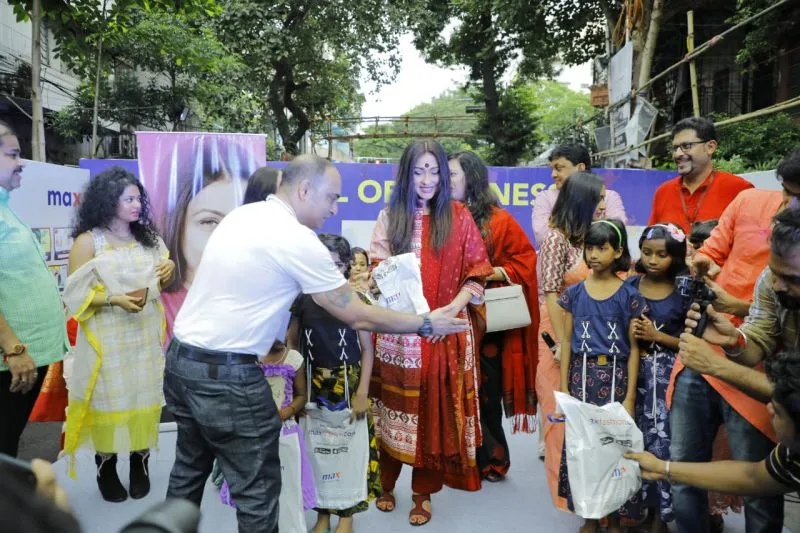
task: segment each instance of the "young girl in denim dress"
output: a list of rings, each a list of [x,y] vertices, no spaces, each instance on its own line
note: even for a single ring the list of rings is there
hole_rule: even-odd
[[[589,278],[567,289],[560,297],[559,304],[565,311],[563,331],[571,333],[571,342],[562,345],[561,364],[561,390],[587,403],[601,405],[619,401],[633,418],[639,365],[639,347],[634,335],[634,320],[643,312],[645,304],[638,292],[632,285],[624,283],[617,274],[628,271],[631,263],[625,224],[618,220],[599,220],[592,223],[584,241],[584,259],[592,271]],[[566,458],[563,452],[559,480],[559,495],[566,498],[572,508]],[[609,533],[621,532],[618,513],[608,516]],[[599,526],[599,520],[587,520],[581,532],[596,532]]]

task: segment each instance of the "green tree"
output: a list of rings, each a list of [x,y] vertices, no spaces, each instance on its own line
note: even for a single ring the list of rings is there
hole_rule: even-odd
[[[238,88],[236,82],[243,72],[243,65],[221,45],[208,27],[189,22],[188,17],[181,13],[135,10],[130,20],[130,26],[110,40],[106,52],[108,64],[116,65],[113,80],[102,79],[99,88],[99,118],[127,127],[144,126],[158,130],[174,129],[179,126],[185,110],[189,108],[196,109],[201,123],[205,126],[222,123],[223,127],[234,126],[239,132],[253,129],[251,122],[258,115],[252,112],[246,113],[247,93]],[[61,134],[73,138],[89,136],[92,126],[90,107],[94,99],[96,83],[87,81],[80,87],[75,102],[60,112],[55,124]]]
[[[531,111],[537,122],[537,133],[542,144],[557,143],[573,138],[580,122],[585,120],[592,116],[596,111],[590,104],[589,95],[571,90],[566,83],[550,80],[540,80],[527,83],[519,88],[520,97],[523,101],[523,106]]]
[[[800,145],[800,130],[789,114],[781,112],[754,120],[750,120],[719,127],[719,146],[714,156],[726,160],[740,161],[746,169],[752,170],[757,169],[774,168],[783,157]],[[715,116],[714,120],[722,120],[725,116]]]
[[[415,44],[425,55],[428,60],[445,65],[465,65],[469,70],[469,83],[475,87],[485,108],[478,132],[486,137],[488,145],[488,159],[491,163],[514,166],[521,155],[533,150],[537,143],[536,137],[522,129],[533,125],[526,113],[517,86],[507,87],[501,82],[514,69],[519,82],[553,75],[553,64],[558,52],[558,44],[548,35],[549,15],[544,3],[521,0],[494,2],[483,0],[465,0],[455,1],[425,0],[421,5],[422,12],[412,13],[410,23],[415,35]],[[524,118],[524,125],[517,121]]]
[[[223,12],[213,23],[220,41],[242,57],[248,73],[244,83],[258,100],[266,103],[287,151],[297,154],[299,142],[310,128],[316,124],[321,126],[328,116],[339,116],[359,113],[363,98],[359,92],[359,79],[363,73],[379,83],[391,79],[399,66],[398,39],[410,1],[400,0],[385,2],[378,0],[360,0],[356,2],[320,2],[308,0],[285,0],[270,2],[258,2],[251,0],[222,0]],[[385,66],[389,66],[389,75],[384,74]]]

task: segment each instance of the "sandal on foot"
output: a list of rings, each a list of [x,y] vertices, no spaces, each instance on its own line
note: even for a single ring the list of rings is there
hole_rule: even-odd
[[[486,474],[484,479],[489,482],[494,483],[502,481],[505,479],[505,476],[496,472],[492,471],[491,471]]]
[[[415,494],[411,496],[414,506],[411,510],[409,516],[409,523],[413,526],[421,526],[430,522],[432,516],[430,511],[426,510],[423,505],[426,501],[430,507],[431,503],[431,498],[429,494]],[[411,520],[415,519],[419,520],[415,522]],[[424,519],[421,521],[418,519]]]
[[[395,509],[396,505],[396,501],[393,493],[389,492],[383,492],[376,500],[376,508],[381,511],[386,513],[391,512]]]

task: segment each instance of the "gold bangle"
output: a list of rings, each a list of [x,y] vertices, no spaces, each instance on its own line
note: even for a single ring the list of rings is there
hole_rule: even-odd
[[[666,461],[665,468],[666,480],[670,483],[672,483],[671,476],[670,467],[671,465],[671,461]]]

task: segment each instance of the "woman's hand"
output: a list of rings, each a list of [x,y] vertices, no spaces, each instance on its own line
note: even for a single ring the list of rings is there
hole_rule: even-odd
[[[357,393],[351,404],[351,423],[358,419],[359,420],[363,419],[366,415],[369,409],[369,400],[366,394]]]
[[[651,342],[657,342],[659,333],[656,329],[653,322],[646,316],[642,315],[641,317],[634,319],[634,335],[639,340]]]
[[[485,279],[487,282],[498,281],[505,281],[506,278],[501,267],[493,267],[493,273]]]
[[[141,311],[145,303],[142,297],[135,297],[125,294],[112,296],[110,301],[111,305],[119,307],[130,313],[137,313]]]
[[[162,287],[167,285],[168,283],[172,281],[175,269],[175,264],[171,259],[166,259],[156,266],[155,269],[156,274]]]

